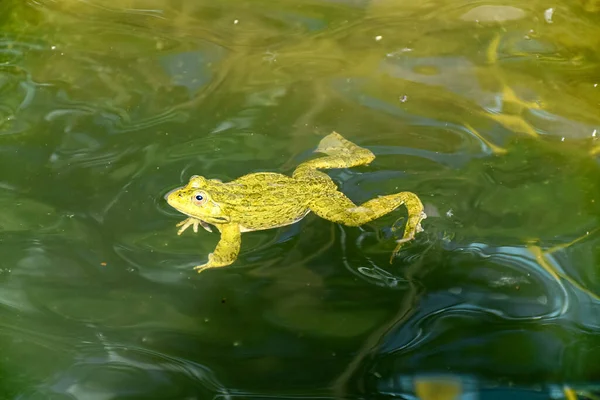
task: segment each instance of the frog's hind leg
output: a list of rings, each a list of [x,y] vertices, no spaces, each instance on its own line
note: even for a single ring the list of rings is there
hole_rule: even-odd
[[[294,173],[294,177],[298,177],[305,172],[312,171],[316,169],[348,168],[360,165],[367,165],[375,159],[375,155],[370,150],[361,147],[349,141],[335,131],[321,139],[321,140],[315,152],[326,154],[326,156],[307,161],[299,165]]]
[[[368,201],[358,206],[354,203],[342,193],[338,191],[332,191],[311,201],[309,205],[310,209],[317,215],[333,222],[343,224],[349,226],[360,226],[378,218],[392,211],[403,204],[407,207],[408,213],[408,219],[402,239],[399,240],[397,245],[392,254],[391,261],[398,252],[402,244],[413,239],[417,233],[423,231],[421,225],[421,221],[426,218],[423,205],[417,195],[411,192],[402,192],[379,197]]]

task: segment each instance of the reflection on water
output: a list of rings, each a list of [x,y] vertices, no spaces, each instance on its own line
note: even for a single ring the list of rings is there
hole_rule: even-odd
[[[510,397],[597,398],[600,317],[598,259],[600,92],[598,2],[594,0],[487,4],[465,1],[400,2],[388,0],[235,1],[116,0],[6,1],[0,3],[0,246],[0,398],[28,399],[366,398],[399,396],[424,399],[466,399]],[[417,193],[426,205],[425,231],[389,265],[389,254],[395,245],[394,222],[407,216],[403,209],[361,228],[338,226],[311,215],[293,226],[245,234],[241,255],[233,266],[197,275],[190,269],[214,249],[219,236],[204,231],[177,236],[175,224],[183,218],[164,203],[163,194],[196,174],[228,180],[256,170],[288,173],[311,156],[317,139],[334,130],[377,154],[372,166],[327,172],[356,203],[403,189]]]

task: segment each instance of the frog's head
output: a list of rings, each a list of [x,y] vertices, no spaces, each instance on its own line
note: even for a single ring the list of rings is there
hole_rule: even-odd
[[[211,186],[220,183],[218,180],[208,180],[203,177],[195,175],[191,177],[187,185],[173,190],[166,194],[165,198],[168,204],[180,212],[187,215],[209,223],[216,224],[229,222],[230,218],[224,214],[219,204],[212,199],[210,193]]]

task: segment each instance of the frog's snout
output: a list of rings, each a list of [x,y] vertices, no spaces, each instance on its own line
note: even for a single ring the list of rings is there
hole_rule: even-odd
[[[170,196],[174,193],[178,191],[179,189],[180,188],[176,188],[168,192],[164,195],[164,199],[168,201]],[[180,192],[179,197],[182,197],[182,195]]]

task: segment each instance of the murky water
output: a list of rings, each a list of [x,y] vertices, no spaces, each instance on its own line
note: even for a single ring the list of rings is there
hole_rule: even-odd
[[[594,0],[513,2],[357,0],[214,1],[172,0],[3,0],[0,5],[0,399],[40,399],[368,398],[415,394],[422,399],[521,396],[528,398],[576,398],[576,392],[600,383],[600,232],[600,141],[600,3]],[[195,174],[228,180],[256,171],[291,173],[297,164],[310,158],[320,138],[334,130],[377,154],[371,166],[328,172],[343,191],[357,203],[402,189],[418,193],[427,209],[424,231],[389,264],[396,238],[389,228],[407,213],[403,208],[361,229],[339,226],[311,215],[293,226],[243,234],[241,257],[227,268],[197,274],[192,270],[214,249],[219,235],[202,230],[177,236],[175,224],[184,217],[166,205],[163,195]]]

